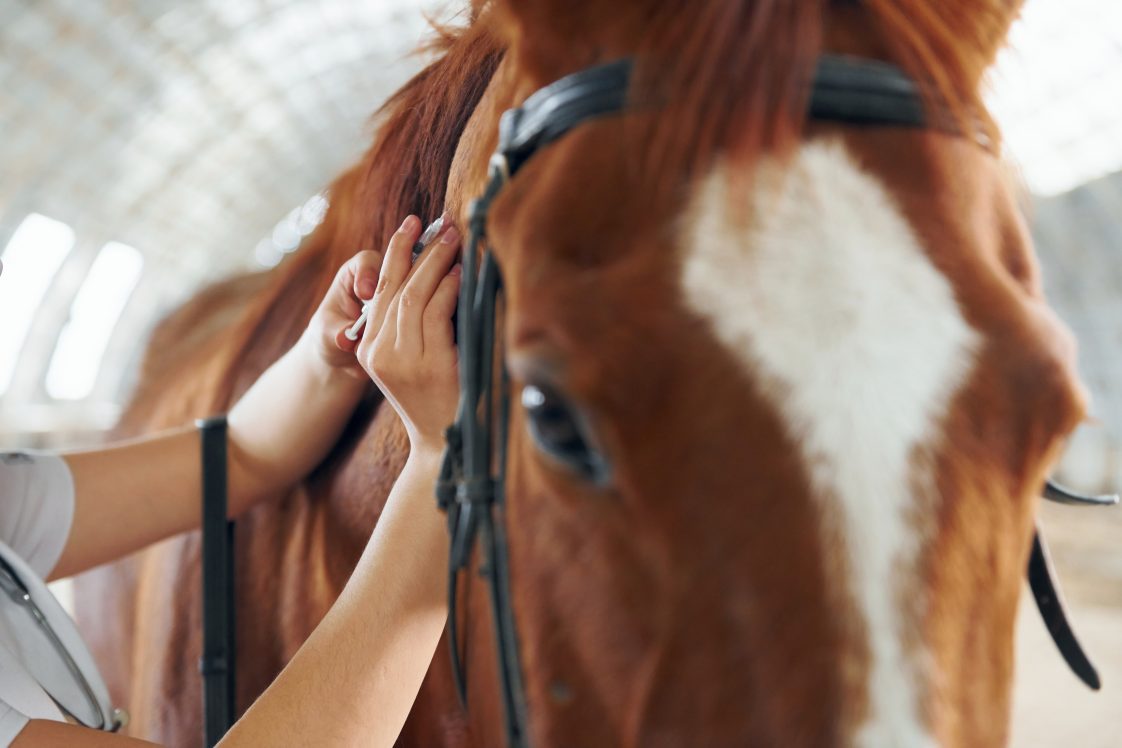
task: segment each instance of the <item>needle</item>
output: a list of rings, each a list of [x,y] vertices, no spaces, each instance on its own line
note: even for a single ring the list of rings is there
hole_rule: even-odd
[[[445,216],[443,214],[427,227],[412,248],[412,261],[415,263],[422,251],[430,244],[434,241],[443,228]]]
[[[415,263],[419,256],[427,246],[433,242],[442,230],[444,223],[443,214],[427,227],[412,248],[412,262]],[[353,341],[358,340],[361,330],[367,321],[373,300],[368,300],[363,303],[362,311],[358,319],[345,333],[347,339]]]

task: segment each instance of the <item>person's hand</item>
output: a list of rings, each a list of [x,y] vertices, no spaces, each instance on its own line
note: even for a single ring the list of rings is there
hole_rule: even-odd
[[[355,358],[356,341],[348,339],[345,334],[361,313],[363,302],[375,295],[383,256],[376,251],[362,251],[355,255],[339,269],[326,295],[311,320],[305,335],[309,347],[316,362],[324,365],[329,375],[336,372],[347,374],[358,380],[365,381],[367,376]]]
[[[457,304],[460,276],[459,255],[460,235],[455,226],[446,226],[437,242],[429,246],[412,265],[412,247],[421,232],[420,219],[410,215],[390,241],[364,333],[357,349],[357,360],[383,392],[405,424],[414,452],[437,454],[442,450],[444,429],[453,421],[459,397],[458,358],[452,327],[452,316]]]

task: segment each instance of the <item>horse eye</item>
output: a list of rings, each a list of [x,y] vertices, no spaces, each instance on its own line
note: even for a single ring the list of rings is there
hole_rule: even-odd
[[[521,402],[527,414],[530,434],[539,450],[574,472],[584,479],[600,485],[606,482],[608,473],[606,460],[600,451],[592,446],[578,412],[564,397],[546,387],[527,385],[522,389]]]

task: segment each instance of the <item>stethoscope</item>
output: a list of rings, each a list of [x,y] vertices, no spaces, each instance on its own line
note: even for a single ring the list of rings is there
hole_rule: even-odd
[[[40,684],[51,699],[68,718],[79,724],[95,729],[115,732],[128,723],[128,715],[124,710],[103,707],[103,702],[97,695],[93,686],[40,607],[33,598],[28,587],[6,559],[0,553],[0,587],[10,600],[27,613],[58,656],[91,708],[90,713],[100,716],[97,724],[91,724],[72,712],[44,684]]]

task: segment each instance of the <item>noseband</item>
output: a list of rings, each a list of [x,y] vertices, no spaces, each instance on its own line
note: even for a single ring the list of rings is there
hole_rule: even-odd
[[[461,397],[455,423],[447,431],[447,444],[436,492],[438,505],[446,514],[451,539],[448,574],[448,631],[454,676],[461,699],[466,706],[465,669],[456,616],[459,573],[468,569],[473,548],[480,544],[480,574],[488,581],[508,746],[519,748],[529,745],[527,711],[509,583],[509,563],[505,530],[506,449],[509,418],[509,375],[501,359],[496,373],[496,306],[503,289],[500,269],[485,237],[490,207],[503,188],[535,153],[588,120],[623,112],[627,108],[633,61],[623,60],[579,71],[535,92],[521,107],[504,112],[499,124],[499,145],[490,162],[487,187],[471,205],[458,309],[458,339]],[[854,125],[954,129],[950,121],[929,122],[917,86],[899,69],[883,62],[824,54],[818,61],[808,108],[810,119]],[[1099,678],[1068,623],[1039,528],[1035,534],[1028,574],[1034,597],[1055,643],[1073,671],[1091,688],[1099,688]],[[1084,497],[1049,483],[1044,497],[1066,503],[1093,505],[1116,503],[1118,497]]]

